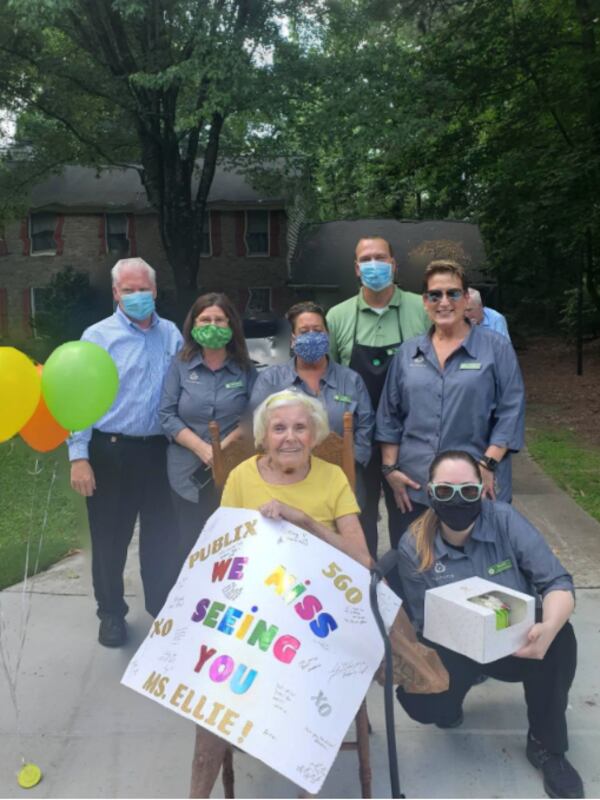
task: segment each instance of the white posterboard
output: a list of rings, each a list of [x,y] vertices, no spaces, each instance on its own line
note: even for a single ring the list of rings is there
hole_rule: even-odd
[[[212,515],[190,554],[162,610],[123,676],[122,683],[216,734],[259,759],[311,793],[318,793],[383,657],[384,646],[369,605],[369,572],[354,560],[305,531],[286,522],[266,520],[255,510],[221,508]],[[386,586],[378,586],[379,607],[388,629],[402,602]]]

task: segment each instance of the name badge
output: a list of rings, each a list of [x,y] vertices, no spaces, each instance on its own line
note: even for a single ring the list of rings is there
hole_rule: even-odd
[[[346,403],[350,403],[353,401],[351,397],[346,395],[344,395],[336,394],[335,396],[334,394],[334,399],[340,402]]]
[[[239,388],[244,386],[244,382],[241,380],[236,380],[238,381],[233,381],[225,384],[225,388],[230,389],[235,388]]]
[[[480,370],[481,368],[481,363],[477,362],[462,362],[460,365],[460,369],[463,370]]]
[[[488,574],[493,576],[512,568],[513,567],[511,559],[506,559],[503,561],[493,565],[488,568]]]

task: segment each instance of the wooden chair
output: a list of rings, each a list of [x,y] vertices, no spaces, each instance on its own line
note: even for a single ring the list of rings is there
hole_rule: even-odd
[[[356,481],[353,438],[353,414],[345,411],[343,421],[343,437],[332,431],[321,444],[314,448],[313,453],[320,458],[341,467],[354,491]],[[216,487],[223,488],[229,473],[236,465],[255,453],[254,445],[246,439],[240,439],[228,447],[224,452],[221,448],[219,427],[217,421],[211,421],[209,425],[213,454],[213,477]],[[342,742],[341,750],[357,750],[358,754],[361,794],[363,798],[371,798],[372,772],[370,762],[369,736],[370,730],[366,700],[361,705],[355,718],[356,732],[356,740]],[[223,760],[222,775],[225,798],[234,798],[233,748],[227,747]],[[200,763],[205,763],[206,757],[195,746],[190,797],[199,797],[194,791],[194,776],[200,772]]]

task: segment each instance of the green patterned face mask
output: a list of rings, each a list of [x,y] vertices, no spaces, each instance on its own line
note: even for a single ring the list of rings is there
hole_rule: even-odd
[[[192,328],[191,333],[192,338],[201,346],[210,349],[220,349],[226,346],[232,339],[233,333],[230,327],[221,327],[211,323],[206,325],[198,326]]]

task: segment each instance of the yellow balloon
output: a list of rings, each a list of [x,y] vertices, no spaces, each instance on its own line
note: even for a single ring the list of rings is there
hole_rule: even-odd
[[[36,410],[40,398],[41,386],[40,376],[33,363],[26,355],[12,347],[0,347],[0,442],[10,439],[14,435],[26,424]]]

